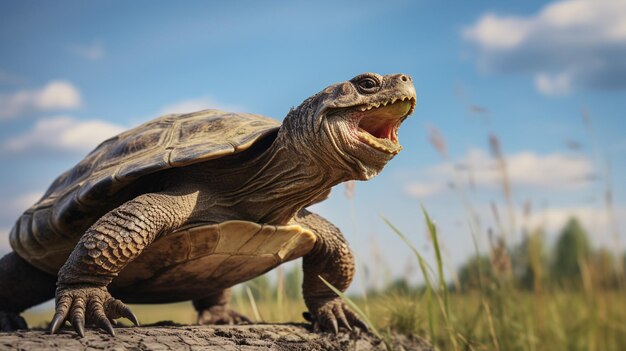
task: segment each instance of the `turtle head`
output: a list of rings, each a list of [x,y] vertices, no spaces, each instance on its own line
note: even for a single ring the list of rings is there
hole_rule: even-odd
[[[368,179],[379,173],[386,164],[390,160],[402,149],[398,139],[398,129],[402,122],[413,112],[416,101],[416,93],[411,77],[403,74],[381,75],[373,73],[365,73],[355,77],[348,81],[332,85],[303,102],[300,106],[290,112],[284,123],[299,140],[306,143],[307,148],[314,150],[316,154],[329,159],[327,165],[342,165],[344,169],[349,170],[351,179]]]

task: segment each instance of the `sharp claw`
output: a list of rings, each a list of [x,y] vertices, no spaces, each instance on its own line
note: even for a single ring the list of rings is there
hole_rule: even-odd
[[[73,301],[71,311],[71,323],[76,331],[80,336],[80,337],[84,337],[85,311],[85,302],[83,298],[79,297]]]
[[[140,325],[140,324],[137,317],[136,316],[127,306],[123,316],[131,321],[135,326],[139,327]]]
[[[362,321],[360,319],[356,319],[353,323],[358,327],[363,330],[367,332],[369,332],[370,331],[368,326]]]
[[[370,331],[368,326],[352,311],[346,308],[345,312],[349,318],[348,319],[353,323],[351,324],[359,328],[364,331],[368,332]]]
[[[333,307],[333,311],[335,316],[338,320],[341,326],[344,327],[350,331],[352,331],[352,329],[349,322],[348,321],[344,312],[344,308],[346,308],[345,306],[341,305]]]
[[[110,323],[107,318],[106,323],[107,331],[111,336],[115,336],[115,332],[113,327],[111,323]]]
[[[115,336],[115,331],[114,333],[113,327],[107,316],[103,305],[101,301],[96,300],[92,300],[88,307],[89,313],[91,317],[91,321],[95,323],[99,327],[107,332],[112,336]]]
[[[74,326],[74,328],[81,338],[85,336],[84,327],[84,320],[81,318],[77,318],[73,320],[72,323]]]
[[[119,300],[114,300],[108,305],[107,310],[112,312],[116,318],[123,317],[129,320],[136,326],[140,326],[138,319],[134,313],[133,313],[129,307]]]
[[[59,329],[65,320],[65,316],[59,315],[61,314],[56,314],[53,319],[51,323],[50,333],[51,335],[56,333]]]
[[[50,334],[55,334],[60,328],[63,324],[69,312],[69,308],[71,303],[71,298],[68,296],[62,296],[57,300],[56,307],[56,312],[50,324]]]
[[[106,331],[112,336],[115,336],[115,333],[112,325],[110,321],[104,316],[99,316],[97,320],[99,326]]]
[[[340,322],[342,325],[344,327],[350,331],[352,331],[352,328],[346,318],[345,315],[341,314],[338,317]]]

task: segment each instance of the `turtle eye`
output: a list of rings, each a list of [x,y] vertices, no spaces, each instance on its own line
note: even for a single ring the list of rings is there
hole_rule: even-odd
[[[360,79],[359,79],[356,84],[358,88],[362,93],[369,94],[377,92],[379,89],[379,82],[375,79],[371,77],[364,77]]]

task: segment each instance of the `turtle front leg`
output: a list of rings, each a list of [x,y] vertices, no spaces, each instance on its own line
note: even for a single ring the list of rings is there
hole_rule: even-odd
[[[252,321],[245,316],[237,312],[228,306],[228,304],[232,295],[231,289],[225,289],[213,295],[193,301],[193,305],[198,313],[197,324],[201,325],[216,324],[227,324],[227,325],[252,323]]]
[[[106,287],[128,263],[134,259],[159,236],[167,233],[183,224],[190,216],[195,205],[197,193],[183,195],[166,193],[143,194],[104,215],[89,228],[80,240],[66,262],[59,271],[56,292],[56,311],[50,326],[50,333],[55,334],[66,319],[70,321],[78,334],[84,336],[84,324],[95,324],[114,336],[111,321],[124,316],[138,326],[137,319],[128,307],[110,295]]]
[[[345,304],[333,291],[321,281],[320,276],[341,291],[345,291],[349,286],[354,275],[354,259],[345,239],[338,228],[320,216],[302,209],[295,219],[296,222],[308,228],[317,234],[318,238],[313,250],[303,257],[304,278],[303,283],[303,295],[310,314],[308,319],[314,324],[314,329],[319,330],[338,332],[340,327],[352,330],[352,326],[356,326],[367,331],[367,325],[351,310]]]

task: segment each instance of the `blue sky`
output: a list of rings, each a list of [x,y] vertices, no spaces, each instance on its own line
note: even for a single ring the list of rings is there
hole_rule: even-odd
[[[479,243],[486,249],[486,230],[497,227],[491,207],[494,203],[512,240],[520,237],[521,228],[546,228],[550,239],[570,215],[579,216],[597,244],[623,248],[626,210],[626,190],[619,175],[626,171],[626,63],[626,7],[623,1],[567,1],[557,2],[535,1],[496,2],[482,1],[363,1],[185,2],[123,1],[0,2],[0,195],[0,251],[8,251],[7,235],[18,215],[39,197],[57,175],[73,165],[101,140],[166,112],[218,108],[262,114],[281,120],[291,107],[328,85],[370,70],[382,74],[402,72],[413,76],[419,98],[415,113],[401,128],[400,139],[405,148],[376,179],[356,185],[354,198],[346,199],[343,186],[338,186],[328,201],[314,208],[342,228],[361,260],[370,263],[370,272],[390,270],[394,275],[415,274],[410,251],[381,221],[381,213],[398,226],[430,257],[431,252],[419,206],[424,205],[438,224],[451,268],[473,253],[468,211],[461,199],[464,195],[471,210],[480,218]],[[512,190],[510,217],[501,187],[502,176],[488,145],[490,134],[499,140]],[[445,155],[435,149],[429,140],[440,134],[447,145]],[[612,190],[613,210],[606,210],[605,193],[608,186]],[[524,203],[533,208],[526,218],[523,213]]]

